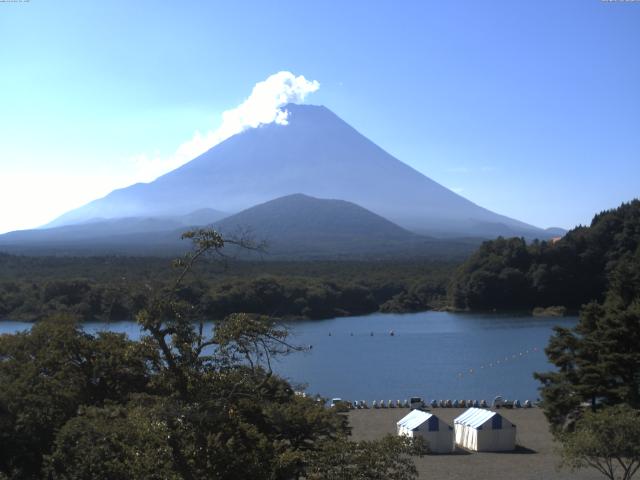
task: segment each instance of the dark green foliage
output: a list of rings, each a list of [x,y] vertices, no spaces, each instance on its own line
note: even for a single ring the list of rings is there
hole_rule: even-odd
[[[508,239],[500,238],[483,244],[458,270],[454,276],[449,292],[451,302],[456,308],[476,310],[511,309],[528,309],[561,305],[576,311],[584,304],[594,301],[603,301],[612,274],[628,255],[633,255],[640,243],[640,200],[634,200],[616,209],[597,214],[589,227],[578,227],[569,232],[557,242],[533,242],[527,245],[523,239],[514,238]]]
[[[52,452],[46,459],[44,471],[46,476],[53,479],[78,480],[90,479],[97,480],[124,480],[133,479],[168,480],[181,478],[171,471],[171,453],[166,441],[169,432],[165,424],[154,419],[147,409],[136,406],[126,407],[115,405],[110,405],[103,408],[90,407],[83,409],[65,424],[56,436]]]
[[[443,307],[446,300],[446,286],[455,264],[423,261],[407,262],[270,262],[264,263],[232,262],[225,269],[204,258],[194,269],[196,276],[185,281],[177,294],[182,300],[197,305],[202,315],[217,319],[238,311],[288,318],[306,318],[315,319],[371,313],[377,311],[415,311]],[[112,321],[132,319],[142,309],[147,307],[149,299],[172,279],[167,272],[167,260],[152,258],[102,257],[57,258],[53,257],[19,257],[0,254],[0,318],[34,321],[62,311],[83,321],[93,320]]]
[[[224,284],[210,293],[204,304],[205,312],[209,315],[229,314],[240,309],[245,312],[290,317],[319,319],[337,316],[365,314],[378,310],[378,305],[370,288],[362,285],[341,283],[311,279],[290,279],[265,276],[251,280],[239,281],[232,284]]]
[[[518,308],[530,297],[530,287],[523,271],[527,271],[531,260],[525,241],[517,238],[507,239],[500,238],[494,241],[484,243],[480,248],[461,268],[454,280],[452,294],[454,305],[458,307],[475,309]]]
[[[418,439],[414,440],[403,437],[387,436],[378,441],[370,441],[352,442],[345,440],[326,442],[319,451],[313,452],[309,455],[310,459],[306,477],[310,480],[355,480],[359,479],[376,480],[409,480],[419,477],[415,466],[410,456],[420,456],[425,452],[425,447]]]
[[[0,456],[0,470],[20,478],[29,478],[39,472],[43,454],[48,451],[58,429],[77,414],[78,408],[83,405],[100,405],[109,400],[117,401],[127,397],[130,393],[145,389],[150,378],[148,359],[153,358],[143,344],[128,341],[121,335],[110,333],[101,334],[95,337],[85,334],[67,317],[57,317],[35,325],[29,332],[0,336],[0,443],[3,447]]]
[[[579,405],[585,401],[595,409],[599,404],[608,405],[627,404],[636,409],[640,408],[640,246],[633,255],[624,255],[610,275],[610,286],[604,304],[591,303],[582,310],[578,325],[571,330],[557,328],[546,351],[551,362],[558,367],[557,371],[535,375],[543,383],[542,394],[546,414],[556,430],[573,426],[572,422],[580,415]]]

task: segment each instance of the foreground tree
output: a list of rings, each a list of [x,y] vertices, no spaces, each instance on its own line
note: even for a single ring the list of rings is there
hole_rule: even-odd
[[[574,329],[557,328],[546,350],[549,360],[557,367],[557,371],[535,374],[542,384],[541,392],[546,415],[555,431],[571,429],[573,422],[581,416],[581,405],[586,403],[595,411],[599,405],[625,404],[640,410],[640,247],[635,255],[625,257],[611,275],[609,290],[604,304],[591,303],[582,310],[578,324]]]
[[[103,408],[89,407],[82,410],[79,415],[67,422],[56,436],[52,453],[45,458],[44,477],[72,480],[91,479],[103,480],[154,479],[177,480],[181,478],[171,470],[171,452],[166,440],[170,433],[164,423],[156,421],[145,405],[143,400],[133,405],[108,405]]]
[[[599,412],[588,412],[577,422],[575,430],[561,435],[561,450],[563,465],[575,470],[587,467],[591,467],[597,470],[610,480],[631,480],[640,467],[640,412],[625,406],[607,407]]]
[[[59,316],[37,324],[28,332],[0,336],[0,446],[0,470],[14,478],[35,478],[39,475],[44,454],[49,452],[57,431],[69,420],[75,416],[82,405],[101,405],[110,401],[121,401],[134,392],[145,391],[152,376],[148,362],[154,355],[142,344],[128,340],[122,335],[104,332],[96,336],[87,335],[68,316]]]
[[[344,438],[337,441],[325,442],[319,450],[310,453],[307,467],[306,478],[310,480],[356,480],[360,479],[375,480],[412,480],[418,478],[418,473],[412,458],[416,456],[422,456],[425,450],[425,445],[418,439],[413,439],[388,435],[379,441],[369,441],[353,442]]]
[[[325,478],[317,459],[332,458],[337,446],[349,454],[341,462],[360,476],[350,478],[415,478],[415,469],[409,459],[410,449],[401,440],[391,439],[357,444],[348,440],[347,418],[312,399],[296,395],[289,384],[272,372],[272,358],[300,350],[287,342],[287,331],[270,318],[240,313],[230,315],[213,327],[207,327],[200,307],[183,287],[183,280],[191,273],[197,260],[206,254],[220,255],[225,242],[215,231],[197,230],[184,235],[194,243],[194,250],[175,263],[179,271],[175,282],[152,296],[136,319],[146,334],[136,343],[116,334],[87,335],[68,318],[36,325],[30,332],[0,338],[0,472],[13,479],[120,480],[131,478],[200,480],[249,478],[257,480]],[[370,477],[375,472],[383,472],[383,477]]]
[[[625,254],[610,275],[607,295],[604,304],[592,303],[583,308],[578,325],[574,329],[557,328],[546,350],[549,360],[557,367],[557,371],[535,374],[542,384],[543,407],[556,439],[560,441],[563,464],[573,469],[591,466],[610,479],[629,480],[637,473],[640,463],[640,246],[633,255]]]

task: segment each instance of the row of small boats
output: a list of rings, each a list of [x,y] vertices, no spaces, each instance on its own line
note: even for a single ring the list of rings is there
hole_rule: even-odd
[[[486,400],[432,400],[428,403],[414,397],[410,400],[374,400],[371,402],[371,406],[364,400],[351,402],[336,398],[332,399],[331,406],[342,404],[351,409],[365,409],[372,408],[376,409],[383,408],[424,408],[428,407],[435,408],[469,408],[473,407],[478,408],[531,408],[535,405],[529,399],[522,402],[519,400],[507,400],[498,395],[490,405]]]

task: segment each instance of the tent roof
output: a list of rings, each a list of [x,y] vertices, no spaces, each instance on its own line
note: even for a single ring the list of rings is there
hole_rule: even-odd
[[[421,411],[416,409],[417,410],[413,410],[399,421],[397,423],[398,427],[402,426],[410,430],[412,430],[418,427],[427,421],[433,414]]]
[[[460,424],[468,426],[472,428],[477,428],[481,426],[489,420],[499,413],[488,410],[477,408],[470,408],[455,419],[454,423]]]

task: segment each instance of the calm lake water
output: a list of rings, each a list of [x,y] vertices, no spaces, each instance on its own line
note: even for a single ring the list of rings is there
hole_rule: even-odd
[[[538,384],[532,377],[533,371],[545,371],[551,368],[543,354],[554,325],[570,327],[576,324],[577,318],[539,318],[528,316],[461,314],[441,312],[423,312],[414,314],[382,314],[290,323],[292,343],[313,347],[308,351],[289,355],[276,362],[274,369],[295,384],[305,382],[309,393],[355,400],[396,400],[418,395],[428,399],[492,399],[499,394],[511,399],[534,400],[538,397]],[[140,330],[134,322],[84,324],[88,333],[105,329],[127,333],[132,339],[140,336]],[[31,324],[5,321],[0,323],[0,333],[10,333],[28,328]]]

